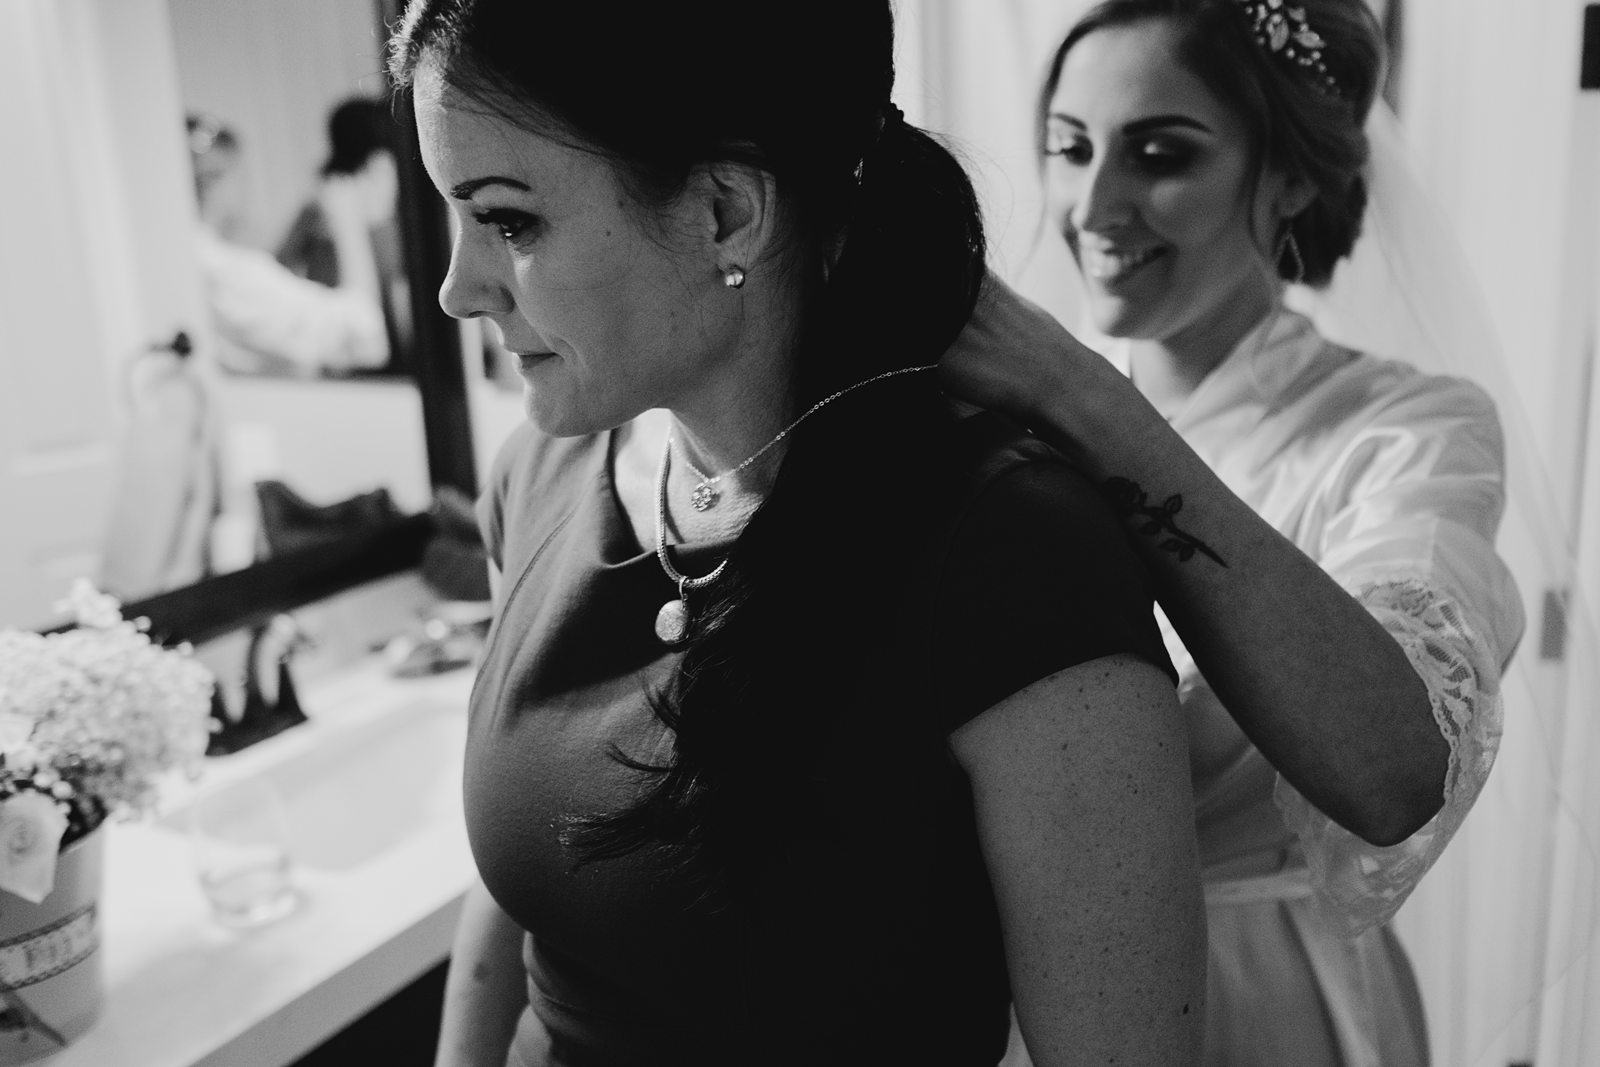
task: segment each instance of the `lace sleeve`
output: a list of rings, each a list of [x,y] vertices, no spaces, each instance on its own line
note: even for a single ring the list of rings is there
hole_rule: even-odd
[[[1502,726],[1498,663],[1486,641],[1477,634],[1456,602],[1422,579],[1409,578],[1368,584],[1352,591],[1401,646],[1428,690],[1435,720],[1450,748],[1442,809],[1407,841],[1388,847],[1372,845],[1329,819],[1279,776],[1274,796],[1286,823],[1303,845],[1317,900],[1324,917],[1352,937],[1391,918],[1454,835],[1484,785],[1498,750]]]

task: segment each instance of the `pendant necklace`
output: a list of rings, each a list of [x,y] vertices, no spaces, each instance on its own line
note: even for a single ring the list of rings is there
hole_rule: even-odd
[[[669,646],[683,642],[689,628],[688,593],[708,586],[722,574],[728,563],[727,556],[708,574],[695,578],[682,574],[673,564],[666,538],[668,510],[668,487],[673,441],[673,435],[669,430],[659,469],[657,492],[656,536],[656,555],[665,575],[678,586],[678,597],[665,602],[659,610],[655,622],[655,631],[659,639]],[[716,485],[722,478],[736,474],[749,466],[781,441],[803,421],[829,403],[862,386],[899,375],[932,370],[937,365],[922,365],[888,371],[841,389],[814,404],[747,459],[722,474],[709,476],[700,471],[685,457],[684,462],[699,481],[691,494],[690,505],[698,513],[716,507],[722,496]]]
[[[716,486],[723,476],[737,473],[739,468],[735,468],[722,475],[711,476],[699,470],[685,454],[683,458],[685,465],[699,481],[691,492],[690,503],[692,508],[699,513],[714,508],[722,496]]]
[[[717,484],[723,479],[736,475],[754,463],[769,450],[775,446],[808,417],[832,401],[860,387],[886,378],[933,369],[933,364],[892,370],[851,385],[820,400],[781,431],[753,454],[732,468],[719,474],[709,475],[695,466],[685,453],[683,462],[698,481],[691,493],[690,504],[695,511],[704,512],[715,507],[723,497]],[[669,431],[668,448],[672,445]]]
[[[656,552],[659,563],[669,579],[677,584],[678,598],[666,601],[659,610],[655,622],[655,633],[664,644],[675,645],[682,641],[688,631],[689,619],[687,601],[689,592],[710,585],[726,568],[728,561],[727,556],[709,573],[695,579],[680,573],[672,563],[666,540],[667,506],[667,492],[671,453],[671,433],[661,459],[657,493],[656,538]]]

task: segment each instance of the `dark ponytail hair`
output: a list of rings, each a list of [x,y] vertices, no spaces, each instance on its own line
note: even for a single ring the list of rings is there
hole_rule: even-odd
[[[343,101],[330,112],[327,123],[329,153],[320,170],[322,177],[356,174],[378,152],[394,152],[396,143],[395,120],[391,109],[379,100],[362,97],[353,97]]]
[[[1269,51],[1252,37],[1249,17],[1239,0],[1106,0],[1084,13],[1060,45],[1049,66],[1036,113],[1037,146],[1043,153],[1045,119],[1068,53],[1078,42],[1096,30],[1160,19],[1177,25],[1182,35],[1179,47],[1186,68],[1243,121],[1250,133],[1259,167],[1272,166],[1308,181],[1315,191],[1314,201],[1288,224],[1303,258],[1304,277],[1298,277],[1298,265],[1286,255],[1275,265],[1280,277],[1320,287],[1330,280],[1338,261],[1350,253],[1359,234],[1369,195],[1363,169],[1370,155],[1364,124],[1382,86],[1386,57],[1381,29],[1365,0],[1295,0],[1311,28],[1324,40],[1323,59],[1333,83],[1332,90],[1312,71]],[[1263,248],[1276,250],[1284,234],[1256,235]]]
[[[413,0],[391,43],[391,72],[397,85],[409,86],[421,61],[435,62],[451,87],[525,128],[607,157],[643,210],[672,198],[698,163],[730,160],[771,172],[792,220],[792,276],[755,272],[748,283],[798,285],[803,296],[798,377],[800,409],[880,373],[934,363],[969,318],[983,274],[985,249],[977,199],[962,166],[928,134],[905,123],[891,103],[894,24],[888,0],[810,0],[802,4],[712,0],[689,4],[535,4],[510,0]],[[894,597],[896,562],[932,496],[928,456],[951,422],[930,373],[896,375],[831,403],[794,430],[773,490],[734,545],[727,571],[696,602],[696,625],[673,684],[654,696],[657,715],[672,733],[672,754],[657,764],[615,754],[644,776],[634,805],[597,816],[574,812],[566,839],[588,860],[654,846],[723,875],[755,862],[750,842],[770,838],[776,825],[817,818],[808,796],[818,769],[802,736],[816,740],[850,714],[853,667]]]

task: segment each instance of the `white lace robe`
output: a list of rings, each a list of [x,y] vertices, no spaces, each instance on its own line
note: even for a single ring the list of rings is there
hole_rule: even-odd
[[[1453,835],[1479,792],[1494,761],[1501,730],[1499,674],[1521,635],[1524,620],[1516,587],[1493,542],[1504,503],[1502,438],[1493,405],[1478,387],[1462,380],[1423,376],[1407,365],[1355,353],[1324,342],[1304,318],[1285,310],[1252,331],[1173,416],[1172,425],[1238,495],[1363,602],[1399,642],[1428,688],[1436,721],[1451,750],[1442,809],[1423,829],[1394,847],[1375,847],[1336,825],[1271,771],[1225,713],[1166,621],[1162,625],[1180,677],[1180,694],[1190,715],[1202,856],[1210,880],[1227,878],[1243,858],[1279,847],[1272,829],[1288,830],[1308,871],[1316,910],[1349,937],[1390,919]],[[1113,347],[1109,357],[1127,367]]]

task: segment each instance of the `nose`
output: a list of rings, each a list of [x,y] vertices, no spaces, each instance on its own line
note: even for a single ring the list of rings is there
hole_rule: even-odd
[[[450,316],[460,319],[508,314],[515,308],[514,298],[495,270],[489,250],[477,247],[464,230],[458,232],[453,240],[449,268],[440,288],[438,297],[441,308]]]
[[[1133,182],[1125,167],[1119,165],[1117,160],[1103,156],[1082,168],[1077,175],[1075,197],[1068,208],[1068,220],[1076,230],[1093,233],[1109,233],[1128,224],[1134,216]]]

